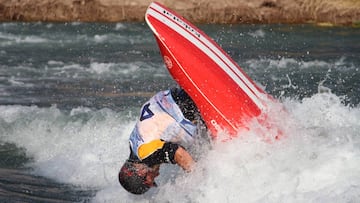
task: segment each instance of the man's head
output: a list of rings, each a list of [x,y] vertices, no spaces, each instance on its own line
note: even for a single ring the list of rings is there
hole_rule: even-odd
[[[154,182],[155,176],[156,178],[159,174],[159,166],[151,167],[147,166],[146,164],[128,161],[126,161],[120,170],[119,175],[119,181],[120,183],[123,187],[125,189],[129,192],[135,194],[142,194],[148,191],[152,186],[156,186],[156,183]]]

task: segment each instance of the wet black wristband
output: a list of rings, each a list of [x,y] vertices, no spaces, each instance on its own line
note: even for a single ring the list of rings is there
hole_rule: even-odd
[[[165,143],[162,149],[162,150],[164,153],[164,160],[166,160],[166,163],[170,163],[174,164],[176,163],[175,160],[175,154],[177,150],[179,147],[179,145],[177,144],[171,143],[167,142],[169,143]]]

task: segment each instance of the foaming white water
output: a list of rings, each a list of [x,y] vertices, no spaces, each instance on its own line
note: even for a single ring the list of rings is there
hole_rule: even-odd
[[[265,33],[264,30],[260,29],[257,30],[253,32],[249,32],[248,35],[252,36],[250,37],[259,38],[264,38],[265,37]]]
[[[117,30],[123,30],[127,28],[127,26],[123,23],[116,23],[116,25],[114,29]]]
[[[85,66],[77,63],[67,63],[60,61],[54,61],[52,60],[47,62],[46,70],[45,70],[47,74],[42,74],[46,77],[55,78],[77,78],[75,79],[84,78],[110,78],[129,77],[130,74],[132,78],[133,77],[140,77],[134,73],[145,73],[150,72],[156,76],[165,77],[167,76],[167,72],[156,65],[150,64],[145,63],[140,61],[127,63],[128,62],[116,63],[107,63],[91,62],[89,66]],[[30,71],[38,73],[44,72],[44,70],[40,70],[33,68],[28,68]],[[25,69],[22,67],[18,67],[19,68]]]
[[[22,43],[41,43],[48,42],[48,39],[42,38],[43,37],[33,36],[19,36],[11,34],[5,33],[0,32],[0,39],[4,39],[5,41],[0,43],[0,47],[2,45],[7,46],[12,44],[13,43],[21,44]]]
[[[25,148],[28,156],[35,160],[30,164],[36,174],[52,178],[58,181],[68,183],[90,187],[104,187],[110,183],[116,181],[117,171],[120,167],[119,162],[128,156],[127,136],[132,129],[133,123],[125,116],[107,109],[95,111],[85,108],[74,109],[69,113],[65,113],[54,107],[46,108],[15,106],[0,106],[2,113],[0,117],[1,139],[3,141],[15,143],[20,147]]]
[[[241,133],[241,137],[227,142],[217,142],[212,144],[212,148],[203,152],[198,160],[196,170],[192,173],[186,174],[173,165],[164,165],[161,169],[161,176],[157,178],[158,187],[141,196],[134,196],[124,191],[117,181],[117,174],[122,162],[128,157],[128,136],[135,122],[126,115],[106,109],[96,111],[84,108],[77,108],[68,113],[63,112],[55,107],[46,108],[15,106],[1,106],[0,124],[1,132],[1,140],[15,143],[19,146],[25,148],[28,155],[34,158],[32,166],[37,174],[53,178],[60,181],[99,189],[92,202],[244,202],[355,202],[360,196],[360,145],[359,131],[360,109],[344,106],[336,95],[329,93],[320,93],[298,102],[290,99],[284,101],[289,117],[275,116],[274,120],[284,127],[286,137],[273,143],[265,142],[257,134],[259,130],[257,125],[252,125],[250,131]]]
[[[331,94],[317,94],[312,97],[299,101],[288,100],[284,102],[289,112],[289,118],[276,118],[280,124],[289,126],[284,126],[286,137],[274,143],[265,142],[255,133],[258,132],[257,126],[252,126],[251,130],[242,134],[240,138],[227,142],[214,143],[212,149],[203,153],[197,164],[197,168],[195,172],[187,174],[166,166],[162,172],[162,176],[158,178],[159,187],[140,197],[128,194],[117,185],[109,186],[100,191],[95,198],[94,202],[191,202],[327,202],[355,202],[360,196],[360,139],[358,133],[360,126],[358,122],[360,118],[360,108],[349,108],[343,105],[338,96]],[[168,169],[176,173],[175,177],[169,176]]]
[[[356,67],[351,63],[347,62],[345,57],[341,57],[335,60],[337,61],[333,62],[328,62],[320,60],[304,61],[291,58],[282,57],[278,56],[280,57],[277,59],[273,59],[265,58],[258,60],[260,59],[253,59],[246,61],[246,67],[248,67],[252,69],[255,69],[267,67],[269,69],[288,69],[292,67],[293,68],[305,69],[316,68],[316,69],[323,68],[329,68],[327,69],[336,68],[343,68],[356,69]]]

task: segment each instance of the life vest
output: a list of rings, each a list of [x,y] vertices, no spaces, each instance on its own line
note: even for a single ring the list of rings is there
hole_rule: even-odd
[[[130,147],[134,154],[141,160],[149,156],[157,150],[162,148],[165,142],[170,142],[178,144],[186,148],[190,146],[194,142],[194,138],[196,131],[196,126],[190,120],[186,119],[178,106],[173,99],[169,90],[165,91],[162,91],[153,96],[150,100],[143,105],[140,112],[140,116],[130,136]]]

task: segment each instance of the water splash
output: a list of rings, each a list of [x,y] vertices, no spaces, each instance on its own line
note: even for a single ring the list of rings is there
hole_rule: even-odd
[[[164,202],[176,202],[185,200],[189,202],[210,202],[219,201],[232,202],[240,199],[245,202],[280,202],[284,201],[297,202],[313,202],[331,200],[345,200],[349,202],[356,199],[360,193],[360,146],[359,129],[360,109],[346,106],[341,102],[341,98],[331,93],[319,93],[300,101],[289,99],[283,101],[292,119],[278,118],[279,124],[291,125],[286,130],[287,138],[274,143],[264,142],[257,134],[257,126],[253,126],[250,131],[244,132],[240,138],[227,142],[214,143],[201,154],[194,173],[186,174],[175,166],[169,165],[162,166],[161,175],[158,179],[159,187],[140,197],[133,196],[124,191],[117,182],[117,172],[122,162],[128,155],[127,139],[134,124],[132,118],[108,109],[94,110],[83,108],[77,108],[67,113],[60,110],[55,107],[47,108],[16,106],[1,106],[0,127],[2,132],[1,139],[26,149],[27,156],[34,158],[30,165],[36,174],[52,178],[61,182],[95,188],[99,190],[93,202],[115,201]]]

